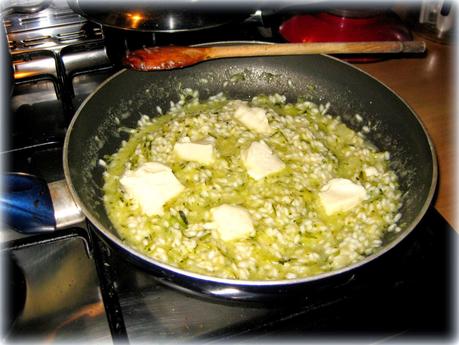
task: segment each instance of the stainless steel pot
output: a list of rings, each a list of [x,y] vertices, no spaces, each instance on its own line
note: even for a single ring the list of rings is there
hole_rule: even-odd
[[[87,18],[104,26],[126,30],[171,33],[207,29],[223,25],[233,21],[249,17],[253,8],[253,4],[249,5],[238,2],[236,6],[227,1],[217,2],[210,0],[180,1],[141,1],[111,2],[108,6],[89,0],[67,0],[70,7],[76,12]]]

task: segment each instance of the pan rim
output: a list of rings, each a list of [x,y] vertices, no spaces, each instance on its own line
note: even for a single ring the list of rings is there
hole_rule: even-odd
[[[437,186],[438,180],[438,166],[437,155],[431,138],[425,126],[415,111],[395,92],[388,86],[366,72],[347,62],[326,54],[316,54],[347,66],[365,75],[384,87],[406,107],[415,118],[421,127],[430,150],[432,161],[432,178],[428,193],[423,205],[420,210],[403,232],[398,235],[395,239],[374,253],[357,262],[339,269],[312,276],[292,279],[274,280],[244,280],[223,278],[206,275],[182,269],[156,260],[143,254],[124,243],[120,238],[116,236],[98,221],[97,217],[93,215],[80,198],[72,182],[70,174],[70,167],[68,163],[68,150],[70,138],[72,134],[72,130],[86,104],[97,94],[99,90],[111,81],[129,70],[125,69],[120,70],[100,84],[83,102],[77,110],[70,123],[65,137],[63,151],[64,175],[71,194],[75,202],[82,211],[85,216],[103,236],[113,242],[116,246],[120,247],[134,257],[149,264],[165,270],[174,272],[176,274],[207,282],[212,282],[234,286],[241,286],[264,287],[299,285],[337,276],[353,270],[366,264],[383,255],[396,246],[413,231],[424,217],[432,203]],[[157,72],[135,72],[138,73],[159,73]]]

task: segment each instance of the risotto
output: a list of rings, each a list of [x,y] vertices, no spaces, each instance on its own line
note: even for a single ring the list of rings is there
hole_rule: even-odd
[[[327,114],[328,106],[304,101],[289,104],[282,95],[260,95],[247,102],[228,99],[221,93],[202,102],[195,91],[186,89],[180,100],[165,114],[158,116],[142,116],[138,126],[117,152],[100,163],[105,166],[104,202],[108,215],[121,237],[129,246],[159,261],[190,271],[210,276],[246,280],[276,280],[306,277],[334,270],[355,263],[374,252],[382,243],[381,239],[386,231],[400,231],[398,224],[401,194],[396,175],[389,167],[389,152],[380,152],[366,140],[364,134],[351,130],[338,117]],[[136,176],[149,177],[140,181]]]

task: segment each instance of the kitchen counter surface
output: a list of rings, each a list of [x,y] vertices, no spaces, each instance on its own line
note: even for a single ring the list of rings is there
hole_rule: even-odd
[[[389,87],[408,103],[421,119],[431,137],[437,152],[439,167],[439,182],[434,206],[457,232],[459,229],[459,224],[456,216],[457,202],[455,195],[456,182],[454,168],[458,154],[454,139],[455,135],[455,106],[454,102],[455,86],[455,58],[454,53],[455,45],[442,45],[417,36],[416,40],[426,40],[427,52],[423,57],[404,57],[369,63],[356,64],[357,67],[365,71]]]

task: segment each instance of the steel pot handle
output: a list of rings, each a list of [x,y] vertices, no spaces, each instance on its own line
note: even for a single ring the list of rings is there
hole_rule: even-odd
[[[54,230],[76,225],[84,220],[84,216],[81,211],[72,199],[65,180],[56,181],[48,184],[43,180],[33,175],[18,173],[11,173],[3,176],[3,184],[4,192],[0,197],[0,210],[4,217],[5,223],[9,225],[17,231],[28,234],[54,231]]]

